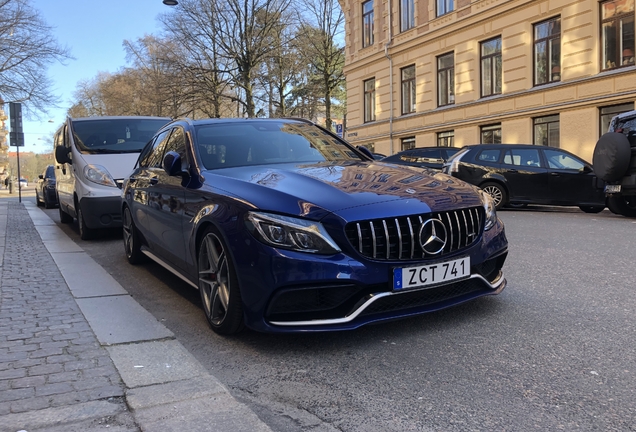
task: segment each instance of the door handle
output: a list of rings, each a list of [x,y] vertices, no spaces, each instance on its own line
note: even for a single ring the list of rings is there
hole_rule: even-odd
[[[149,183],[152,185],[154,185],[158,183],[158,179],[155,177],[153,177],[149,179]]]
[[[508,169],[507,172],[512,173],[518,173],[518,170],[514,169]]]
[[[550,175],[553,176],[559,176],[559,173],[555,172],[551,172]]]

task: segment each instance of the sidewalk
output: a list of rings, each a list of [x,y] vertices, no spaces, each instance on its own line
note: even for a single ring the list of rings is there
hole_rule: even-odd
[[[206,371],[190,353],[176,340],[171,332],[144,309],[102,268],[58,228],[52,220],[30,201],[19,203],[15,200],[0,199],[0,389],[0,432],[6,432],[155,431],[271,431],[247,406],[236,401],[222,384]],[[4,198],[18,194],[0,193]]]

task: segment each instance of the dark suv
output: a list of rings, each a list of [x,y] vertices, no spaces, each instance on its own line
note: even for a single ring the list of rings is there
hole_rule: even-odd
[[[429,168],[441,170],[444,162],[446,162],[449,158],[460,150],[460,148],[450,147],[421,147],[402,151],[393,155],[383,158],[381,161],[404,165]]]
[[[498,209],[506,205],[515,205],[536,204],[566,206],[577,206],[582,210],[589,213],[597,213],[605,208],[604,184],[597,179],[590,164],[569,152],[556,148],[545,146],[517,144],[479,144],[465,147],[444,164],[443,172],[480,187],[492,196]]]
[[[632,111],[615,116],[611,121],[607,132],[599,139],[594,150],[593,161],[594,170],[597,176],[606,182],[605,191],[607,195],[607,205],[612,212],[629,217],[636,217],[636,111]]]

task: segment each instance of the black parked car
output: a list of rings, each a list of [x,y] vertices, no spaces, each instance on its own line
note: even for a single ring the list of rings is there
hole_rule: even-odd
[[[580,158],[564,150],[547,146],[512,144],[481,144],[464,147],[444,165],[443,172],[480,187],[492,196],[498,209],[506,205],[540,204],[547,205],[578,206],[582,210],[589,213],[596,213],[605,209],[604,183],[595,176],[591,165]]]
[[[402,151],[393,155],[384,158],[382,161],[392,163],[419,167],[423,167],[441,170],[444,163],[460,150],[460,148],[450,147],[422,147]]]
[[[46,209],[56,206],[58,203],[56,192],[56,183],[54,166],[49,164],[42,174],[40,174],[35,188],[36,196],[36,201],[38,206],[43,205]]]

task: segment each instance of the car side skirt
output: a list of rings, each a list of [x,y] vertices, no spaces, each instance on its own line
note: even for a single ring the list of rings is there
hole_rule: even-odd
[[[190,285],[195,289],[199,289],[199,287],[183,275],[176,269],[158,257],[150,251],[146,249],[142,249],[142,253],[144,253],[147,257],[151,259]]]

